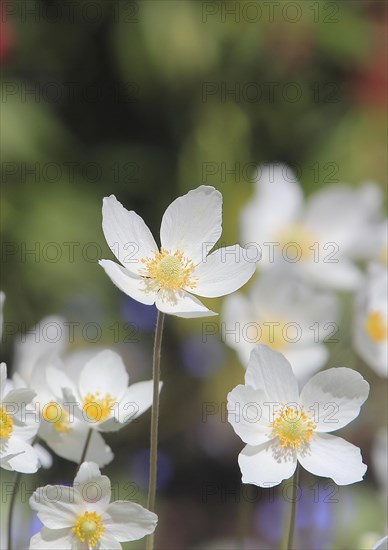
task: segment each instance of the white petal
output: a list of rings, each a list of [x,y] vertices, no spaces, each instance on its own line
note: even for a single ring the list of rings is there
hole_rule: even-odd
[[[316,192],[309,201],[306,208],[306,220],[313,230],[323,236],[326,242],[333,241],[337,243],[342,251],[355,257],[362,258],[367,250],[368,246],[373,245],[373,238],[368,242],[367,235],[372,222],[377,222],[382,203],[382,194],[376,185],[370,183],[357,188],[347,185],[334,185]]]
[[[384,537],[375,543],[371,550],[387,550],[388,548],[388,536],[386,536]]]
[[[322,432],[329,432],[334,431],[345,426],[359,415],[361,405],[365,402],[369,393],[369,385],[358,372],[347,368],[332,368],[317,374],[305,385],[301,392],[300,400],[300,404],[304,406],[306,410],[314,411],[314,421],[317,425],[317,431]]]
[[[207,317],[216,315],[218,314],[205,307],[199,300],[184,290],[174,292],[164,292],[160,291],[157,295],[156,302],[156,307],[162,312],[184,318]]]
[[[298,460],[305,469],[314,474],[319,476],[332,478],[337,485],[348,485],[362,480],[367,469],[366,465],[362,463],[362,458],[359,448],[341,438],[327,434],[316,434],[310,442],[308,451],[298,452]]]
[[[153,380],[148,381],[143,381],[130,385],[120,400],[117,410],[117,415],[116,417],[119,422],[125,424],[137,418],[145,412],[151,407],[153,398]],[[162,383],[159,383],[159,392],[161,391]]]
[[[251,446],[247,445],[240,454],[238,460],[242,475],[242,482],[256,485],[267,488],[277,485],[282,481],[289,478],[294,474],[297,464],[296,453],[292,452],[285,453],[275,439],[257,446]]]
[[[253,199],[243,211],[241,218],[241,227],[244,244],[253,243],[260,243],[278,240],[274,238],[280,229],[297,219],[303,203],[303,194],[299,184],[289,167],[279,163],[266,166],[258,167],[259,173],[256,184],[256,194]]]
[[[41,445],[38,443],[34,443],[33,447],[37,454],[40,465],[42,468],[47,469],[51,468],[53,464],[53,459],[51,453],[48,451]]]
[[[328,359],[329,355],[328,349],[323,344],[315,343],[305,348],[290,344],[284,352],[284,354],[292,366],[295,375],[299,381],[305,380],[325,365]]]
[[[76,522],[76,515],[82,511],[82,500],[78,494],[72,487],[61,485],[47,485],[36,490],[31,497],[29,501],[31,508],[36,511],[41,522],[49,529],[60,529],[72,527]]]
[[[53,357],[61,355],[65,350],[69,343],[69,326],[65,324],[67,320],[58,316],[47,316],[41,320],[28,332],[23,340],[18,342],[15,347],[15,357],[14,361],[15,369],[23,379],[29,383],[34,367],[50,363]]]
[[[108,393],[118,401],[128,386],[129,376],[121,356],[111,350],[107,349],[100,352],[90,359],[85,365],[80,374],[79,383],[79,388],[82,399],[89,393],[94,394],[99,393],[103,396]]]
[[[263,391],[255,389],[249,386],[239,385],[228,394],[228,401],[227,405],[228,415],[228,420],[236,433],[244,442],[252,446],[256,446],[269,440],[271,430],[269,426],[269,409],[263,404],[267,400],[266,395]]]
[[[105,531],[100,540],[99,539],[99,544],[98,549],[101,550],[118,550],[122,549],[122,546],[115,537],[112,536]]]
[[[31,403],[36,394],[34,390],[27,389],[21,388],[23,389],[14,389],[8,392],[3,398],[3,403],[7,403],[14,406],[16,412],[14,413],[21,412],[21,409],[25,410],[25,406]],[[12,410],[10,407],[9,412],[13,414]]]
[[[127,269],[109,260],[100,260],[99,263],[103,268],[113,283],[123,292],[134,299],[146,305],[152,305],[155,301],[156,294],[147,287],[143,278],[135,274],[133,274]]]
[[[53,395],[60,401],[63,396],[63,389],[69,389],[74,396],[78,396],[78,391],[74,383],[67,374],[63,370],[50,366],[45,369],[45,375],[47,384]],[[43,408],[46,403],[41,403],[41,405]],[[54,401],[51,397],[49,401]]]
[[[25,424],[19,426],[15,421],[13,428],[13,435],[19,439],[26,441],[30,440],[36,435],[40,425],[40,417],[38,411],[29,411],[27,408],[25,415]]]
[[[248,331],[249,323],[252,323],[252,319],[254,315],[252,304],[248,297],[239,292],[226,297],[223,302],[222,317],[223,322],[221,326],[225,327],[223,337],[226,344],[237,351],[242,365],[246,368],[248,364],[250,353],[254,346],[253,338],[249,341],[245,336],[245,331]]]
[[[2,401],[6,383],[7,381],[7,368],[6,363],[2,362],[1,364],[0,362],[0,401]]]
[[[119,542],[138,540],[149,534],[154,532],[158,519],[156,515],[136,503],[125,501],[117,501],[110,504],[106,510],[107,514],[111,517],[111,521],[107,520],[105,523],[107,531],[115,537]]]
[[[338,257],[338,263],[327,263],[323,260],[316,263],[312,261],[307,263],[306,264],[305,268],[317,284],[336,290],[353,291],[359,288],[363,280],[362,273],[358,267],[345,257]],[[333,249],[329,248],[327,254]],[[332,259],[337,259],[334,255]],[[301,264],[299,267],[303,267]]]
[[[203,260],[219,239],[222,232],[222,194],[211,186],[201,186],[173,201],[166,210],[162,218],[160,234],[162,247],[172,252],[179,251],[183,252],[185,256],[196,264]]]
[[[76,491],[80,496],[82,500],[86,505],[87,512],[94,511],[100,513],[106,510],[111,498],[111,484],[109,478],[106,476],[102,476],[96,463],[90,462],[84,462],[81,466],[74,480],[74,487]]]
[[[51,439],[45,438],[46,443],[57,455],[73,462],[79,463],[86,440],[88,429],[88,425],[78,422],[72,425],[72,432],[65,434],[60,438]],[[112,461],[114,456],[110,448],[105,442],[101,435],[94,429],[91,438],[86,456],[86,460],[96,462],[101,468]]]
[[[25,441],[14,436],[12,436],[8,441],[5,449],[1,448],[1,458],[8,454],[17,455],[12,458],[7,460],[9,467],[13,470],[23,473],[35,473],[39,467],[39,460],[36,452],[30,444]]]
[[[153,256],[158,249],[154,239],[149,229],[146,225],[142,218],[133,211],[126,210],[114,195],[103,198],[103,229],[106,240],[110,248],[122,265],[134,273],[138,273],[143,267],[140,261],[143,257]]]
[[[53,530],[45,528],[41,528],[43,529],[38,533],[33,536],[30,541],[30,550],[52,550],[56,549],[65,550],[74,550],[72,543],[73,538],[71,530],[67,529]]]
[[[196,286],[193,290],[197,295],[207,297],[217,297],[232,293],[244,285],[252,276],[256,270],[256,261],[249,260],[246,251],[238,245],[219,249],[207,257],[196,268],[193,276],[198,278],[198,282]]]
[[[245,377],[246,384],[258,389],[263,390],[267,395],[270,402],[275,403],[293,403],[298,402],[299,394],[297,382],[291,366],[282,354],[273,350],[267,346],[263,345],[257,345],[252,351]]]

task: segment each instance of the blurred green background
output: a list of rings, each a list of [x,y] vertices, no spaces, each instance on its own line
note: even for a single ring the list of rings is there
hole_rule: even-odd
[[[125,0],[31,1],[2,1],[1,42],[2,77],[1,122],[2,199],[1,212],[2,250],[2,290],[6,292],[5,319],[18,331],[28,329],[46,315],[56,313],[83,326],[96,321],[103,328],[97,340],[80,332],[69,350],[95,345],[118,346],[134,379],[150,378],[153,308],[140,308],[116,289],[96,262],[101,258],[113,258],[101,230],[101,198],[113,193],[127,208],[137,210],[157,236],[163,210],[177,196],[201,184],[215,185],[224,195],[223,243],[238,241],[238,213],[251,194],[256,164],[279,161],[293,166],[307,194],[330,183],[374,181],[383,184],[386,178],[386,99],[387,3],[379,1],[216,2],[157,0],[130,2]],[[235,355],[215,337],[205,345],[201,340],[201,321],[168,319],[165,333],[162,372],[165,383],[161,406],[159,515],[158,548],[236,548],[245,522],[253,548],[277,548],[280,515],[289,513],[280,489],[274,492],[273,503],[265,491],[257,491],[255,498],[238,498],[240,474],[236,459],[242,444],[220,413],[228,391],[243,380],[243,371]],[[314,495],[315,478],[304,475],[306,505],[298,543],[300,548],[361,548],[384,531],[384,510],[375,473],[371,466],[365,484],[339,489],[334,504]],[[129,479],[140,487],[133,496],[143,503],[145,496],[149,414],[128,428],[107,438],[117,457],[104,471],[122,487]],[[356,428],[345,430],[362,449],[368,463],[385,395],[378,388],[373,402],[366,406]],[[72,479],[75,465],[59,459],[53,468],[26,482],[36,484]],[[11,365],[16,336],[5,332],[2,357]],[[216,403],[207,423],[202,421],[203,402]],[[379,384],[378,377],[363,365],[369,382]],[[136,323],[140,326],[133,338],[124,323]],[[353,366],[356,359],[349,351],[346,366]],[[219,312],[222,301],[212,301],[211,308]],[[318,486],[330,492],[325,479]]]

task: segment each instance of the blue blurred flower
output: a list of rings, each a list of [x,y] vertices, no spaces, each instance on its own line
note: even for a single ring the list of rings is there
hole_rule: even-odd
[[[189,336],[182,342],[180,353],[184,368],[194,377],[202,379],[212,377],[222,366],[226,356],[224,348],[218,340],[212,339],[205,342],[203,341],[201,333],[197,333]]]
[[[149,467],[150,453],[149,449],[144,449],[136,453],[130,464],[130,477],[134,482],[138,484],[141,489],[148,490],[149,476]],[[166,487],[172,479],[174,469],[173,462],[167,454],[159,450],[158,453],[158,476],[157,485],[158,489]]]
[[[121,315],[124,320],[129,323],[135,323],[141,332],[151,332],[155,329],[157,314],[157,310],[155,306],[145,305],[129,297],[125,297],[121,302]]]

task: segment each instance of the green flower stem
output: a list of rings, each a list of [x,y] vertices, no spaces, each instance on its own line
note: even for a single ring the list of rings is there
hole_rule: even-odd
[[[154,512],[155,506],[157,479],[157,458],[158,436],[159,404],[160,361],[161,353],[162,336],[165,314],[159,311],[158,312],[154,342],[153,357],[153,401],[151,417],[150,453],[149,487],[147,507],[149,511]],[[152,550],[154,547],[154,534],[147,536],[147,550]]]
[[[8,525],[8,549],[11,550],[13,549],[12,542],[12,522],[15,502],[18,491],[21,478],[22,474],[19,472],[17,472],[15,477],[13,490],[11,496],[10,504],[9,508]]]
[[[299,465],[297,465],[294,475],[292,479],[292,494],[290,526],[289,529],[287,543],[287,550],[293,550],[293,545],[295,526],[296,515],[297,503],[298,492],[299,476]]]

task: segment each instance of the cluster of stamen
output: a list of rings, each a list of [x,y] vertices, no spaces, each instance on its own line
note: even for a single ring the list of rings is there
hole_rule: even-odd
[[[369,313],[369,314],[365,323],[365,328],[368,334],[373,341],[378,342],[385,342],[388,338],[388,328],[386,320],[381,312],[377,311],[373,311]]]
[[[141,261],[145,266],[142,275],[153,290],[165,289],[165,290],[192,289],[196,287],[196,279],[192,276],[194,271],[195,267],[192,261],[184,256],[182,252],[178,251],[174,253],[162,248],[161,251],[156,253],[154,257],[143,258]]]
[[[273,434],[278,437],[282,448],[295,449],[301,449],[309,442],[316,428],[316,424],[312,421],[311,417],[304,412],[303,407],[287,406],[283,405],[272,424]]]
[[[56,430],[62,433],[67,433],[71,432],[69,416],[69,413],[59,404],[57,402],[51,401],[44,406],[42,412],[42,417],[48,422],[52,424]]]
[[[94,422],[101,422],[105,420],[110,416],[112,411],[112,407],[116,404],[117,400],[108,393],[103,396],[101,396],[100,392],[96,392],[95,394],[89,393],[84,397],[83,406],[83,410],[88,419]]]
[[[86,512],[82,515],[77,517],[77,524],[71,529],[82,543],[86,542],[89,548],[95,548],[98,544],[105,529],[105,528],[101,520],[102,516],[98,515],[94,512]]]
[[[9,439],[12,434],[13,430],[13,420],[12,416],[8,413],[6,411],[3,407],[0,407],[0,438],[5,439]]]

